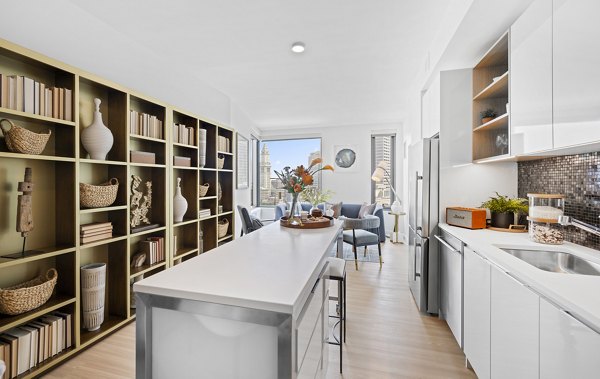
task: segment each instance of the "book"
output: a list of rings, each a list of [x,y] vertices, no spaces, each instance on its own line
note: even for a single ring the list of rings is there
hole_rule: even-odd
[[[52,315],[45,315],[41,320],[49,324],[51,337],[50,346],[50,356],[54,356],[61,352],[60,338],[58,337],[61,335],[62,329],[59,324],[60,318]]]
[[[65,98],[64,89],[59,87],[58,92],[58,118],[63,120],[65,119],[64,112],[64,106]]]
[[[53,93],[51,89],[52,88],[46,88],[46,116],[49,117],[53,117]]]
[[[17,84],[16,76],[9,76],[8,81],[9,94],[8,103],[8,108],[12,109],[16,109],[16,99],[17,95],[16,82]]]
[[[27,77],[23,77],[23,111],[29,113],[34,113],[34,104],[35,100],[34,96],[35,88],[35,81],[32,79]]]
[[[17,338],[17,375],[20,375],[29,369],[31,344],[31,339],[30,334],[26,331],[22,329],[18,328],[12,328],[5,333],[16,338]]]
[[[19,328],[25,331],[29,334],[30,342],[30,351],[29,368],[35,367],[37,364],[39,356],[38,357],[39,339],[39,335],[37,329],[29,326],[21,326]]]
[[[52,117],[55,118],[59,118],[59,89],[53,86],[52,91]]]
[[[67,313],[61,312],[54,312],[53,314],[59,317],[63,318],[65,329],[64,327],[65,335],[65,348],[68,348],[72,347],[72,315]]]
[[[5,108],[9,108],[9,77],[3,74],[0,74],[0,106]]]
[[[39,97],[40,95],[39,101],[39,105],[40,109],[39,110],[39,114],[43,116],[46,116],[46,87],[44,83],[39,83]]]
[[[15,103],[16,108],[15,109],[19,111],[24,111],[24,77],[22,76],[17,75],[15,76],[16,84],[16,90],[15,94],[16,98]]]
[[[35,321],[28,324],[28,326],[36,328],[38,330],[39,342],[38,340],[39,348],[39,352],[38,354],[39,358],[38,363],[42,362],[48,358],[47,339],[47,333],[48,329],[47,325]]]
[[[3,342],[8,345],[8,353],[5,352],[5,362],[7,367],[6,372],[8,373],[7,378],[13,378],[17,376],[18,364],[18,338],[7,334],[2,334],[0,337],[0,342]]]
[[[37,323],[43,325],[45,329],[45,335],[46,339],[45,344],[45,353],[46,359],[52,357],[53,334],[52,323],[42,318],[37,320],[33,323]]]
[[[112,222],[94,222],[96,223],[91,223],[82,225],[80,226],[80,230],[83,231],[95,229],[99,229],[110,226],[112,227]]]
[[[111,232],[113,231],[113,227],[111,226],[106,228],[100,229],[92,229],[94,230],[83,231],[80,233],[80,237],[89,237],[107,233],[107,232]]]
[[[64,113],[64,119],[68,121],[72,121],[72,90],[68,89],[65,89],[64,92],[65,99],[64,100],[64,108],[65,106]]]
[[[104,233],[93,236],[85,237],[81,237],[80,240],[80,244],[84,244],[104,239],[111,238],[112,236],[112,231],[109,231]]]
[[[36,81],[34,83],[34,99],[33,97],[34,105],[34,110],[33,114],[40,115],[40,83]]]
[[[135,151],[131,150],[133,151],[130,151],[130,159],[131,163],[155,164],[155,153],[149,152]]]

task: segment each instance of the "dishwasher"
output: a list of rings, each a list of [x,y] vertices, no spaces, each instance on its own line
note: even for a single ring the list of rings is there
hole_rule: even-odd
[[[463,275],[464,271],[463,258],[463,249],[465,244],[451,234],[443,230],[438,229],[438,233],[434,236],[439,242],[440,275],[439,286],[440,302],[439,317],[446,321],[456,340],[460,347],[463,348]]]

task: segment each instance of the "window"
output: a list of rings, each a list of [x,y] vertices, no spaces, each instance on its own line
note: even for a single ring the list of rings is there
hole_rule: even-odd
[[[373,135],[371,143],[372,160],[371,165],[371,171],[372,173],[380,162],[383,161],[387,162],[387,169],[383,181],[379,182],[372,181],[371,198],[372,202],[376,202],[380,204],[385,208],[389,208],[394,200],[394,194],[389,184],[395,188],[395,134],[389,134],[387,135]]]
[[[287,166],[294,168],[300,165],[306,166],[315,158],[321,156],[321,138],[311,138],[309,139],[274,140],[260,141],[258,145],[259,149],[257,188],[258,200],[258,206],[273,206],[282,201],[289,201],[287,192],[283,189],[281,184],[274,173],[274,170],[280,171]],[[314,179],[314,185],[320,187],[321,172]]]

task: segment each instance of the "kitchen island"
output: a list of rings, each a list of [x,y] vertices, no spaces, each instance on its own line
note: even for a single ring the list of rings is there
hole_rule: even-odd
[[[136,337],[136,378],[292,378],[313,377],[326,370],[327,356],[326,332],[328,287],[324,275],[327,265],[327,257],[336,244],[340,253],[342,221],[335,221],[334,225],[325,229],[303,230],[284,228],[276,222],[174,267],[135,284],[137,314]]]

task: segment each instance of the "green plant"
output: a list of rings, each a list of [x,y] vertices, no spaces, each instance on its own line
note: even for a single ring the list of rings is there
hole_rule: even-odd
[[[488,208],[491,212],[498,213],[503,213],[507,212],[516,213],[528,213],[528,200],[523,198],[510,198],[510,197],[501,195],[496,191],[496,197],[492,197],[481,205],[482,208]]]
[[[497,114],[493,109],[489,108],[481,112],[480,113],[481,118],[494,118],[498,115]]]
[[[319,203],[324,203],[330,199],[333,194],[333,192],[329,190],[322,191],[315,187],[307,187],[300,195],[301,199],[314,205],[321,204]]]

